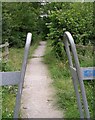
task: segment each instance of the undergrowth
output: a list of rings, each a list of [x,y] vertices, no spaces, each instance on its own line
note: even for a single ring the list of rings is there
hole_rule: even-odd
[[[13,118],[14,109],[15,105],[16,96],[18,87],[16,85],[14,86],[3,86],[1,92],[2,90],[2,119],[9,118]],[[9,58],[7,62],[2,61],[1,65],[0,65],[2,69],[2,71],[20,71],[22,66],[22,62],[24,53],[24,48],[10,48],[9,51]],[[39,40],[32,44],[29,51],[29,55],[28,58],[31,58],[33,53],[33,51],[37,48],[40,38]]]
[[[47,64],[49,69],[50,75],[53,80],[53,86],[55,87],[56,91],[57,103],[60,109],[61,108],[63,110],[64,114],[64,118],[80,118],[79,112],[78,110],[76,98],[74,89],[73,84],[71,77],[71,76],[68,64],[67,56],[64,50],[64,56],[63,60],[60,60],[60,59],[56,57],[51,45],[51,41],[48,41],[47,45],[46,52],[44,59],[45,64]],[[90,81],[86,81],[84,82],[87,95],[91,117],[93,117],[93,111],[94,113],[93,108],[93,83],[92,81],[88,82]],[[91,56],[91,51],[89,52],[87,48],[87,53],[89,54],[85,54],[84,59],[82,55],[80,57],[79,55],[79,60],[81,65],[79,65],[85,67],[89,67],[93,66],[93,56]],[[78,55],[80,53],[79,51]]]

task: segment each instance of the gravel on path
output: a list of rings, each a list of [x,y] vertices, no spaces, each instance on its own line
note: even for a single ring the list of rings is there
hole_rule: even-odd
[[[54,98],[55,92],[55,91],[51,84],[52,84],[52,81],[48,73],[47,66],[44,64],[43,59],[44,54],[46,45],[46,43],[45,41],[41,41],[38,47],[35,51],[32,57],[29,61],[29,63],[28,63],[25,77],[23,90],[22,94],[21,107],[21,114],[22,118],[63,118],[63,112],[58,109],[58,107],[54,105],[55,101],[55,96]]]

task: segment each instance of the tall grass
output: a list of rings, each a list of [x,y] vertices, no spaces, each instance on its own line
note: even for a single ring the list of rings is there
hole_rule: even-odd
[[[17,86],[6,86],[2,87],[2,116],[3,120],[5,118],[13,118],[13,115],[15,103],[17,90]],[[10,48],[9,51],[9,58],[7,63],[3,62],[2,63],[2,71],[19,71],[21,70],[22,62],[24,54],[24,48]],[[28,58],[30,59],[32,56],[33,51],[36,49],[40,40],[40,39],[38,40],[34,43],[32,44],[29,51],[29,55]]]
[[[75,93],[72,80],[71,77],[70,71],[69,70],[68,61],[66,56],[67,56],[65,52],[64,51],[64,56],[63,60],[61,60],[57,58],[56,57],[51,45],[51,41],[48,41],[47,45],[46,52],[44,59],[45,64],[47,64],[50,72],[50,76],[51,76],[53,80],[53,84],[56,90],[57,102],[57,103],[61,109],[62,109],[64,113],[64,117],[67,118],[80,118],[79,113],[77,105]],[[88,48],[87,51],[88,54],[83,57],[82,55],[78,57],[80,58],[79,59],[81,66],[86,67],[93,66],[93,57],[90,52],[89,54]],[[93,116],[92,104],[91,104],[93,95],[92,97],[93,92],[92,90],[93,88],[90,82],[86,81],[85,80],[85,84],[84,82],[86,88],[87,96],[89,104],[89,105],[91,116]]]

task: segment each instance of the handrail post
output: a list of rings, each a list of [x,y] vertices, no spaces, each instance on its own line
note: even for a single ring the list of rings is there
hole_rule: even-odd
[[[20,75],[21,79],[19,80],[21,80],[18,87],[18,93],[17,94],[15,107],[14,112],[14,119],[19,117],[20,104],[21,100],[22,91],[24,80],[26,68],[28,56],[29,49],[31,41],[32,34],[30,33],[27,34],[27,35],[25,48],[23,61],[21,71],[21,77]]]
[[[65,43],[65,47],[68,47],[66,45],[66,41],[68,45],[70,43],[72,53],[73,53],[74,60],[75,62],[75,66],[77,73],[78,80],[79,82],[82,95],[82,98],[85,111],[86,115],[87,118],[91,118],[90,117],[88,106],[87,100],[86,96],[85,89],[83,81],[81,77],[80,67],[78,58],[75,44],[73,38],[69,32],[65,32],[64,34],[64,38],[65,42],[63,43]],[[69,55],[70,57],[70,50],[67,51],[69,61],[71,61]],[[77,106],[79,106],[80,114],[81,112],[81,108],[83,108],[79,105]],[[79,103],[77,104],[82,104],[80,102],[80,100],[78,101]],[[78,93],[77,96],[78,97],[79,97]],[[70,62],[69,63],[70,65]]]

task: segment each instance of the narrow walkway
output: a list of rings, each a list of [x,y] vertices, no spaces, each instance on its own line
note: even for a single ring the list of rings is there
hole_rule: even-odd
[[[35,51],[33,55],[33,57],[28,64],[26,73],[24,85],[22,97],[22,103],[21,108],[22,118],[63,118],[63,114],[62,113],[58,108],[54,106],[55,101],[54,94],[55,93],[53,88],[52,87],[51,83],[52,81],[48,75],[47,67],[46,66],[43,62],[43,57],[45,49],[46,43],[47,42],[42,41],[38,47]]]

